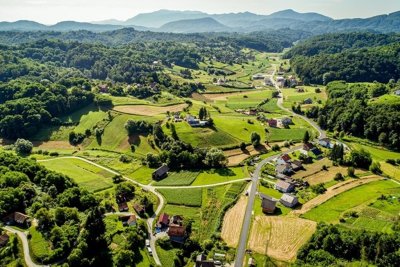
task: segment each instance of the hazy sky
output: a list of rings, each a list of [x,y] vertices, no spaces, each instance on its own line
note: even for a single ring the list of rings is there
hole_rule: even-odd
[[[197,10],[212,13],[221,13],[250,11],[259,14],[269,14],[273,12],[285,9],[293,9],[300,12],[318,12],[336,18],[361,17],[368,17],[380,14],[385,14],[400,10],[400,0],[0,0],[0,21],[13,21],[23,19],[33,20],[44,23],[49,24],[64,20],[91,21],[115,18],[115,19],[124,20],[132,17],[139,13],[155,11],[160,9],[183,10]]]

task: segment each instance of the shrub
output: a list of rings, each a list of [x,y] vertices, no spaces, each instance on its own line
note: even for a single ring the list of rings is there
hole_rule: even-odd
[[[132,162],[132,158],[127,155],[124,154],[120,156],[119,160],[124,163],[127,163]]]
[[[279,151],[280,149],[279,145],[276,144],[272,146],[272,150],[275,151]]]
[[[343,175],[341,173],[337,173],[334,178],[335,181],[343,181],[344,179]]]
[[[350,167],[352,166],[348,167],[347,171],[348,175],[348,176],[353,177],[355,177],[355,171],[354,167]]]
[[[326,189],[323,183],[322,183],[315,185],[311,186],[312,193],[313,192],[317,194],[322,194],[326,192]]]
[[[373,162],[370,166],[369,170],[373,173],[376,174],[382,174],[382,172],[381,167],[379,162]]]
[[[392,165],[396,165],[396,160],[392,159],[388,159],[387,158],[386,163],[388,163]]]
[[[33,148],[33,144],[28,140],[22,139],[17,139],[17,141],[15,143],[15,149],[18,154],[29,154],[31,153]]]

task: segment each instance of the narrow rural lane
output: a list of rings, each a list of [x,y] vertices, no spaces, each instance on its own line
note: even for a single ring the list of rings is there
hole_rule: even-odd
[[[237,253],[234,266],[237,267],[242,267],[245,255],[247,244],[248,236],[252,219],[252,215],[257,188],[258,183],[262,167],[269,162],[277,158],[280,154],[262,160],[257,166],[252,178],[252,185],[251,185],[248,197],[248,203],[246,209],[244,221],[242,227]],[[279,97],[277,102],[277,106],[281,109],[289,113],[306,121],[313,127],[317,130],[319,134],[319,138],[323,138],[327,136],[324,131],[313,121],[299,114],[294,113],[293,111],[283,107],[283,101],[284,99],[281,90],[273,78],[276,72],[276,65],[274,71],[271,77],[271,79],[275,87],[279,93]],[[289,153],[302,148],[302,145],[298,145],[284,152]]]
[[[29,245],[27,237],[27,235],[23,232],[7,226],[3,228],[4,229],[15,234],[17,234],[20,239],[21,239],[23,247],[24,259],[28,267],[42,267],[46,265],[39,265],[33,262],[33,261],[30,255]]]

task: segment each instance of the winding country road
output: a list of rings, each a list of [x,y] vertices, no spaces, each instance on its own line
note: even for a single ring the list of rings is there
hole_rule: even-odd
[[[260,176],[261,170],[264,165],[280,156],[279,154],[274,156],[267,158],[257,164],[255,172],[253,173],[252,180],[248,197],[248,203],[246,208],[245,215],[238,246],[234,267],[242,267],[245,255],[247,244],[248,236],[252,219],[252,215],[257,188],[258,183]],[[273,78],[276,72],[276,66],[271,78],[275,87],[279,93],[279,97],[277,102],[277,106],[281,109],[289,113],[306,121],[311,125],[317,130],[319,134],[319,138],[323,138],[327,136],[324,131],[313,121],[299,114],[294,113],[293,111],[283,107],[283,95],[279,87]],[[286,153],[290,153],[301,148],[303,145],[298,145],[284,152]]]
[[[28,267],[42,267],[46,265],[39,265],[33,262],[33,261],[30,255],[29,245],[28,241],[27,236],[24,232],[17,230],[8,226],[7,225],[4,229],[9,232],[16,234],[21,239],[23,247],[24,258],[25,262]]]

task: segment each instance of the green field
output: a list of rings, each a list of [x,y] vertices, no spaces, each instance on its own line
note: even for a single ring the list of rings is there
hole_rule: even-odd
[[[234,167],[232,168],[220,169],[216,169],[204,171],[200,172],[196,179],[192,184],[193,185],[206,185],[226,182],[243,178],[245,178],[249,177],[247,170],[243,170],[243,168],[241,167]]]
[[[179,172],[172,172],[168,173],[168,177],[154,184],[156,186],[184,186],[192,184],[192,183],[196,178],[199,174],[199,172],[181,171]]]
[[[272,184],[271,187],[267,187],[260,185],[259,184],[258,191],[258,192],[272,197],[278,199],[282,196],[282,193],[272,188],[273,186]],[[291,209],[284,206],[278,202],[276,206],[275,215],[284,215],[288,214],[291,210]],[[261,198],[257,196],[255,200],[254,209],[254,210],[255,215],[262,215],[264,214],[262,210],[261,203],[262,203]]]
[[[236,109],[240,109],[253,108],[257,106],[262,101],[266,99],[271,99],[272,97],[272,90],[263,90],[265,91],[251,92],[247,93],[249,94],[244,95],[232,96],[228,97],[225,105],[229,108],[234,110]]]
[[[303,217],[309,219],[319,222],[323,221],[329,223],[337,223],[344,212],[351,210],[363,205],[365,206],[369,203],[373,203],[377,198],[383,194],[400,194],[400,186],[392,181],[387,180],[385,181],[378,181],[357,187],[336,196],[324,203],[306,213]],[[367,220],[362,218],[358,225],[361,226]]]
[[[158,189],[158,190],[166,199],[168,204],[181,205],[196,207],[200,207],[202,203],[202,189],[200,188],[192,188],[190,189]]]
[[[111,178],[114,175],[107,171],[90,164],[78,159],[64,158],[55,159],[43,162],[40,163],[50,170],[62,173],[70,177],[80,186],[92,192],[100,191],[109,188],[113,186]]]

